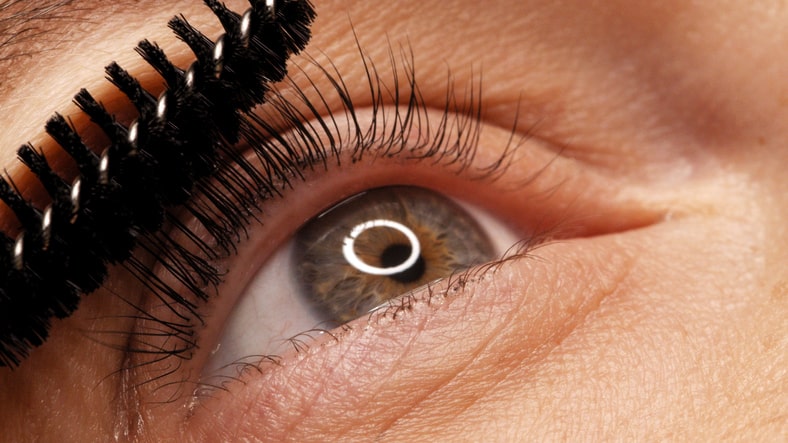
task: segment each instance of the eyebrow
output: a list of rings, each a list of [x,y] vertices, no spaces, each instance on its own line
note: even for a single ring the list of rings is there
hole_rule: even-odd
[[[200,0],[190,1],[172,1],[165,3],[158,0],[114,0],[110,2],[99,0],[0,0],[0,100],[14,87],[19,79],[28,74],[28,67],[42,54],[65,50],[79,44],[79,36],[90,32],[90,24],[97,24],[111,16],[119,15],[140,17],[149,14],[153,9],[172,8],[174,14],[177,9],[189,4],[202,4]]]
[[[65,33],[64,24],[78,21],[81,15],[79,10],[86,10],[90,7],[77,6],[77,0],[38,0],[35,6],[31,6],[29,0],[8,0],[0,3],[0,62],[6,62],[21,57],[28,57],[42,50],[46,47],[58,47]]]
[[[145,10],[151,7],[162,7],[161,2],[157,0],[114,0],[111,5],[112,11],[100,9],[109,5],[97,0],[0,0],[0,73],[4,70],[6,64],[21,58],[28,58],[40,53],[61,49],[65,44],[74,44],[74,39],[70,37],[73,25],[89,23],[95,17],[95,13],[99,11],[105,14],[121,10],[125,14]],[[171,2],[169,6],[174,7],[178,2]]]

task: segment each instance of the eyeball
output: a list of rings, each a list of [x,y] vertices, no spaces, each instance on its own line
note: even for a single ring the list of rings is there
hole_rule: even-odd
[[[231,375],[232,363],[247,364],[250,358],[279,355],[309,343],[310,337],[369,314],[385,303],[436,281],[500,258],[519,238],[492,215],[463,204],[434,191],[412,186],[391,186],[365,191],[338,203],[308,221],[254,273],[229,316],[215,350],[205,368],[205,375]]]
[[[496,255],[490,239],[481,226],[462,208],[455,202],[434,192],[414,187],[389,187],[365,192],[338,205],[309,222],[297,235],[293,263],[301,293],[310,300],[334,322],[343,323],[350,321],[392,298],[451,274],[492,260]]]

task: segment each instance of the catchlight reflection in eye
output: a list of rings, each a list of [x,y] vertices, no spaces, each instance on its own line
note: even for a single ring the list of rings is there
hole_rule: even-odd
[[[472,217],[456,203],[431,191],[413,187],[388,187],[365,192],[339,204],[308,223],[297,235],[294,262],[301,291],[332,321],[343,323],[354,319],[390,299],[435,280],[493,259],[496,252],[486,233]]]
[[[387,301],[457,272],[497,259],[519,239],[496,218],[483,211],[468,207],[438,193],[417,187],[392,186],[362,192],[335,205],[308,222],[255,273],[229,316],[215,352],[206,368],[206,374],[224,373],[226,365],[253,356],[278,355],[306,342],[321,330],[327,330],[365,315]]]

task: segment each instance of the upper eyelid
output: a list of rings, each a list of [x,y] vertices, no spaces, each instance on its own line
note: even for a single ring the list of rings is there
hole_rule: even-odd
[[[228,306],[232,306],[233,302],[231,296],[225,296],[220,299],[216,298],[221,301],[217,303],[211,308],[206,308],[205,314],[212,320],[205,323],[204,328],[211,330],[218,327],[217,323],[221,323],[221,315],[214,310],[227,309]],[[156,367],[152,368],[148,368],[145,363],[148,363],[151,356],[158,357],[157,353],[165,356],[168,350],[164,349],[156,348],[157,343],[147,345],[155,347],[146,348],[146,353],[136,354],[133,361],[135,366],[140,365],[146,366],[143,372],[145,377],[149,377],[152,372],[161,368]],[[213,344],[205,342],[204,334],[211,335],[210,332],[206,333],[202,328],[198,328],[197,333],[201,335],[197,339],[202,343],[201,348],[203,351],[195,351],[194,356],[190,356],[189,363],[182,363],[188,367],[194,365],[199,366],[205,356],[204,351],[211,348]],[[159,382],[164,383],[165,387],[171,387],[175,389],[179,389],[184,385],[188,386],[188,383],[170,383],[173,381],[168,377],[163,377],[160,379],[154,376],[154,381],[151,385],[152,395],[159,395],[157,388]],[[165,346],[172,346],[176,347],[182,344],[188,344],[187,340],[193,340],[194,338],[190,336],[185,336],[178,335],[171,337],[167,337]],[[292,209],[288,207],[283,211],[287,213],[287,229],[292,229],[294,224],[293,219],[300,220],[301,218],[297,216],[293,218]],[[245,249],[254,251],[254,260],[258,260],[266,256],[264,252],[256,249],[256,245],[244,245]],[[309,205],[297,196],[300,192],[304,192],[304,188],[300,187],[294,183],[293,197],[299,202],[299,206]],[[150,326],[150,322],[142,322],[135,331],[140,334],[142,338],[145,338],[145,334]],[[251,237],[257,242],[268,244],[272,241],[262,236],[258,232]],[[278,226],[277,222],[265,217],[265,212],[261,217],[264,230],[271,222],[274,226]],[[165,312],[164,316],[154,321],[158,321],[163,325],[167,325],[173,319]],[[348,170],[340,166],[329,166],[329,169],[347,175]],[[451,165],[445,165],[446,169],[442,171],[448,175],[455,175],[456,172],[451,171]],[[309,200],[320,200],[319,196],[309,195]],[[370,124],[368,120],[360,119],[362,125]],[[331,188],[337,188],[337,186],[320,185],[321,189],[328,187]],[[334,199],[323,201],[323,204],[334,203]],[[240,261],[245,266],[249,265],[246,258]],[[435,168],[431,168],[433,175],[437,174]],[[439,110],[434,110],[431,112],[439,113],[445,111]],[[314,212],[309,214],[310,218],[317,214]],[[168,389],[164,395],[170,395]],[[153,299],[152,299],[153,304],[159,304]],[[349,155],[349,151],[345,151],[345,155]],[[370,153],[370,158],[374,156],[374,153]],[[183,374],[179,373],[174,376],[180,376]],[[139,380],[140,383],[144,383],[144,380]],[[322,172],[316,172],[319,176]],[[381,157],[381,161],[386,160]],[[312,179],[307,179],[307,181],[312,181]],[[133,338],[135,333],[131,333]],[[378,132],[379,135],[384,132]],[[350,162],[342,164],[351,164]],[[271,230],[276,228],[267,228]],[[234,263],[234,260],[228,263]],[[267,208],[263,205],[263,209]],[[175,235],[179,235],[176,231]],[[194,358],[195,355],[199,358]],[[345,148],[349,147],[347,144]],[[366,161],[364,164],[368,164]],[[188,372],[188,369],[184,371]],[[279,221],[281,222],[281,217]]]

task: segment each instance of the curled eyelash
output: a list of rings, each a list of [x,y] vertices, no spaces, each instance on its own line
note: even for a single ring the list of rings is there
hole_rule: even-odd
[[[83,293],[93,292],[105,281],[108,265],[121,263],[159,296],[194,313],[194,303],[172,290],[131,253],[137,247],[170,257],[169,271],[201,299],[206,295],[198,288],[213,281],[207,265],[171,243],[160,231],[171,217],[171,209],[187,201],[208,177],[215,175],[218,159],[239,139],[242,115],[264,100],[271,82],[282,80],[286,73],[286,62],[291,54],[300,52],[309,40],[314,11],[307,0],[251,1],[251,7],[243,16],[229,10],[216,0],[205,0],[226,31],[214,42],[190,25],[182,15],[171,19],[169,26],[190,48],[198,60],[184,71],[172,64],[157,45],[143,40],[136,50],[164,79],[169,89],[157,98],[142,87],[134,77],[114,63],[106,68],[108,79],[129,99],[140,115],[127,125],[121,124],[84,89],[74,97],[75,104],[109,137],[111,145],[98,154],[87,146],[68,120],[57,114],[46,124],[46,131],[77,164],[80,176],[70,183],[53,171],[44,155],[29,144],[21,147],[17,154],[51,197],[51,203],[41,208],[27,201],[11,179],[0,180],[0,198],[15,214],[21,228],[17,236],[0,235],[0,366],[15,366],[47,338],[51,317],[66,318],[75,310]],[[202,271],[207,278],[193,278],[192,271]],[[230,242],[229,229],[225,234],[225,243]]]
[[[134,389],[150,384],[163,393],[155,397],[167,403],[186,395],[199,396],[208,395],[214,386],[220,389],[235,378],[222,376],[216,379],[195,377],[183,368],[199,345],[199,325],[203,322],[198,298],[200,294],[218,294],[222,279],[221,262],[235,253],[233,245],[251,234],[245,230],[250,224],[265,223],[265,201],[288,197],[287,192],[306,180],[307,171],[341,168],[347,163],[395,159],[413,164],[423,162],[440,167],[444,173],[462,174],[465,179],[493,181],[506,169],[522,139],[512,135],[499,157],[490,164],[480,164],[474,159],[482,125],[481,78],[471,79],[474,85],[458,92],[450,87],[454,82],[450,72],[446,75],[447,92],[435,113],[427,112],[435,107],[421,96],[412,55],[408,49],[390,50],[389,66],[379,71],[357,41],[359,64],[363,64],[368,82],[367,95],[351,95],[341,71],[329,60],[319,61],[308,56],[301,64],[293,63],[290,76],[283,82],[272,86],[265,105],[244,115],[238,151],[224,151],[216,180],[207,180],[179,212],[172,212],[168,230],[158,234],[158,242],[172,245],[160,254],[154,246],[149,249],[151,255],[157,255],[156,269],[143,268],[139,277],[149,292],[167,312],[155,314],[148,308],[129,302],[136,325],[132,331],[115,331],[116,318],[104,317],[105,330],[96,322],[86,335],[100,336],[101,343],[123,352],[126,358],[118,372],[142,370],[146,377],[130,377],[138,382]],[[247,356],[239,361],[237,371],[276,364],[278,356]],[[309,341],[296,336],[288,342],[297,350],[309,348]],[[207,236],[197,235],[184,220],[194,218]],[[358,102],[371,103],[371,113],[360,116]],[[236,239],[226,247],[220,245],[230,234]],[[170,291],[185,299],[185,303],[176,302]],[[231,196],[218,202],[211,195]],[[189,282],[183,275],[195,277],[198,282]]]
[[[355,104],[360,98],[352,98],[341,71],[329,61],[323,63],[308,58],[308,66],[293,65],[294,73],[280,85],[274,85],[265,105],[246,115],[242,129],[242,146],[254,154],[249,161],[239,156],[225,158],[222,183],[212,183],[205,190],[232,195],[227,204],[217,207],[215,201],[206,202],[201,194],[186,204],[209,208],[215,220],[239,219],[238,226],[264,222],[264,201],[286,197],[286,192],[306,180],[305,171],[341,168],[345,162],[375,161],[395,158],[413,163],[428,162],[449,173],[461,174],[471,180],[495,180],[508,164],[511,154],[519,144],[514,136],[493,165],[478,165],[475,158],[481,126],[480,86],[469,87],[461,96],[448,86],[439,119],[430,119],[428,111],[431,107],[421,95],[411,54],[403,49],[398,56],[391,52],[392,77],[384,80],[359,45],[359,62],[364,64],[369,86],[364,102],[372,103],[371,114],[363,121]],[[185,325],[182,330],[173,331],[164,349],[148,344],[143,353],[149,355],[171,356],[173,349],[185,349],[194,338],[181,332],[192,330]],[[213,239],[222,237],[223,226],[210,220],[200,223]],[[181,255],[159,257],[159,263],[169,271],[182,264]],[[182,319],[195,319],[188,306],[172,306]],[[179,246],[186,252],[202,248],[188,240]],[[330,107],[329,103],[342,103],[338,109]],[[452,79],[449,73],[446,85],[451,85]],[[308,84],[309,91],[298,84]],[[188,359],[189,352],[179,354]],[[189,288],[189,292],[202,289]],[[131,349],[140,350],[135,344]]]

